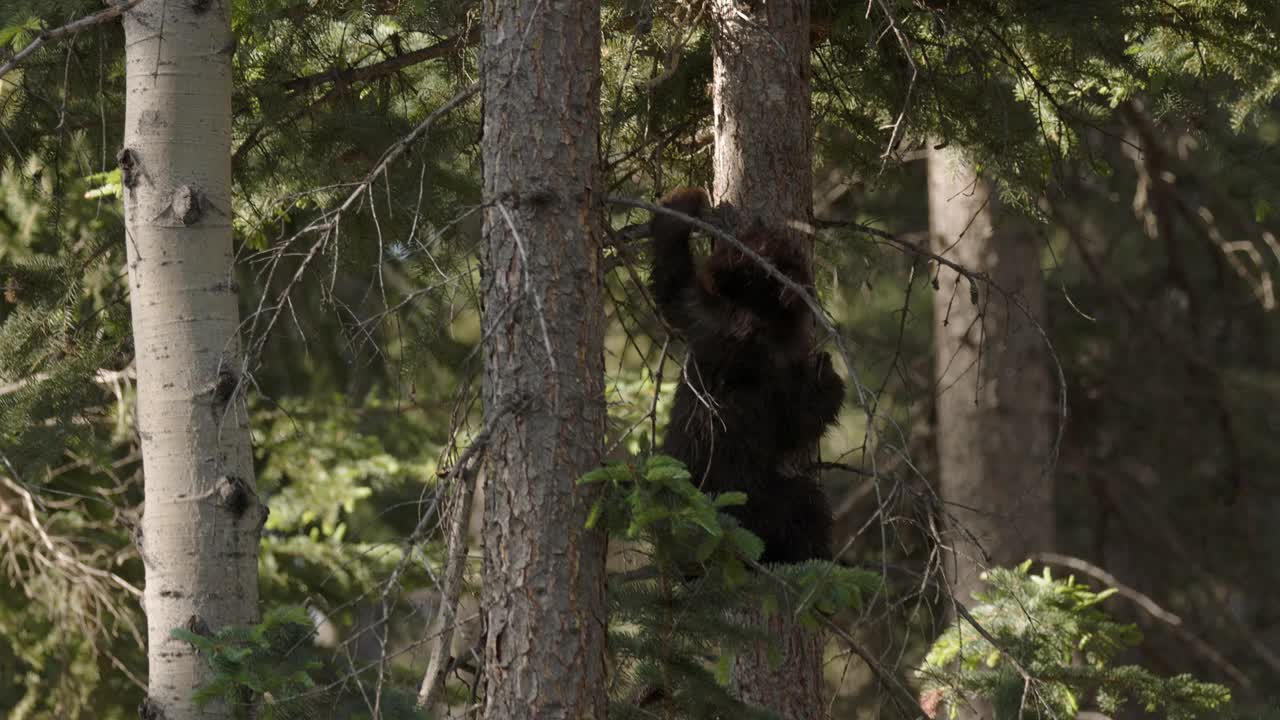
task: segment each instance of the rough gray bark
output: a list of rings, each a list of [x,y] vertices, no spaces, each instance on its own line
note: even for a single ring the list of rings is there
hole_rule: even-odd
[[[1046,467],[1052,440],[1053,411],[1049,371],[1041,339],[1031,320],[1010,300],[985,283],[977,287],[977,305],[972,302],[970,281],[943,267],[934,299],[935,365],[940,492],[952,521],[947,538],[953,551],[947,568],[956,600],[967,603],[981,584],[978,576],[987,565],[1018,563],[1036,552],[1053,550],[1054,530],[1052,479]],[[933,251],[971,270],[988,273],[995,285],[1016,295],[1039,321],[1044,316],[1044,293],[1039,244],[1024,222],[1000,211],[991,183],[979,177],[955,149],[930,149],[928,173],[931,242]]]
[[[714,110],[715,116],[714,199],[738,209],[740,224],[761,219],[768,227],[787,232],[792,240],[812,252],[812,156],[810,92],[809,2],[801,0],[762,3],[749,0],[713,0],[714,38]],[[822,632],[801,627],[784,611],[768,615],[751,609],[740,620],[765,627],[776,640],[778,665],[771,662],[766,648],[737,656],[732,677],[736,694],[745,701],[771,709],[787,720],[806,720],[825,717]],[[813,453],[805,452],[787,462],[807,466]],[[807,341],[812,343],[812,323]]]
[[[485,668],[487,688],[485,717],[494,720],[524,718],[580,720],[606,717],[604,534],[584,529],[591,498],[574,481],[601,461],[605,426],[601,236],[598,160],[600,17],[598,0],[496,0],[485,4],[483,52],[485,238],[487,246],[483,279],[486,424],[494,423],[485,478]],[[521,397],[529,401],[520,411],[494,417]]]
[[[230,716],[230,708],[218,703],[198,712],[192,702],[193,691],[208,679],[207,664],[187,643],[171,639],[170,631],[178,626],[200,632],[256,621],[257,613],[257,542],[263,511],[256,500],[248,421],[239,387],[241,364],[237,334],[239,321],[233,265],[230,190],[231,74],[232,39],[228,3],[145,0],[125,13],[127,93],[124,147],[119,156],[122,173],[133,331],[138,377],[137,409],[145,480],[145,499],[139,544],[146,571],[145,607],[148,625],[149,679],[148,712],[173,720]]]
[[[745,212],[744,220],[757,215],[771,225],[796,232],[796,241],[811,244],[809,231],[812,215],[812,131],[810,92],[809,1],[802,0],[762,3],[751,0],[714,0],[712,7],[715,26],[713,80],[715,128],[714,181],[713,195],[717,202],[730,202]]]
[[[824,635],[821,631],[804,628],[794,621],[790,612],[784,607],[768,615],[755,609],[740,612],[738,621],[760,626],[773,641],[739,653],[735,660],[732,677],[732,687],[735,696],[747,703],[772,710],[785,720],[815,720],[827,717],[823,663]]]

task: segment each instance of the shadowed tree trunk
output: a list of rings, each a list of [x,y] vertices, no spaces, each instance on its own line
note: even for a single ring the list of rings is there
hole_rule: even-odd
[[[934,297],[935,368],[940,491],[948,517],[948,576],[956,601],[969,605],[974,591],[981,588],[980,573],[989,565],[1008,565],[1054,547],[1053,482],[1047,464],[1052,435],[1052,408],[1050,380],[1041,338],[1028,316],[997,289],[981,282],[976,288],[952,270],[942,267]],[[1039,243],[1022,219],[1001,211],[991,183],[979,176],[956,149],[929,149],[928,184],[932,251],[973,271],[987,273],[996,286],[1014,295],[1039,321],[1044,317],[1044,294]]]
[[[178,626],[202,633],[257,620],[257,542],[264,510],[257,504],[247,415],[239,392],[242,363],[237,340],[238,312],[233,267],[230,190],[231,76],[232,39],[228,3],[198,3],[145,0],[125,13],[127,93],[124,147],[119,156],[122,171],[131,308],[138,381],[137,409],[145,480],[145,498],[139,545],[146,569],[145,609],[148,623],[149,693],[142,716],[172,719],[230,717],[232,709],[218,702],[198,712],[191,699],[196,688],[209,679],[206,659],[197,656],[190,645],[169,636]]]
[[[597,0],[497,0],[485,4],[483,57],[485,238],[487,245],[483,279],[486,423],[494,423],[484,490],[486,719],[525,718],[579,720],[605,717],[607,704],[604,577],[605,535],[585,528],[591,498],[574,481],[600,463],[605,424],[601,236],[598,171],[600,12]]]
[[[760,219],[769,227],[787,233],[791,241],[802,245],[812,257],[812,161],[810,85],[809,3],[805,0],[757,3],[746,0],[714,0],[714,99],[715,113],[714,200],[738,209],[740,225]],[[737,657],[732,680],[737,694],[742,700],[771,709],[787,720],[803,720],[825,717],[822,633],[799,627],[785,611],[768,614],[749,610],[744,621],[766,627],[769,635],[777,640],[774,665],[765,646]],[[815,447],[787,460],[798,467],[809,466]],[[813,343],[812,321],[802,342]]]

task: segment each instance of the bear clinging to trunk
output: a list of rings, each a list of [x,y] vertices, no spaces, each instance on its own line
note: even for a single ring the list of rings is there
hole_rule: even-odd
[[[797,562],[809,559],[830,559],[831,510],[812,469],[785,467],[787,453],[811,446],[836,420],[845,389],[826,352],[814,355],[802,327],[809,309],[802,298],[731,244],[717,241],[703,262],[696,264],[689,246],[690,224],[659,212],[650,223],[654,244],[651,290],[662,316],[686,340],[688,356],[666,431],[663,452],[684,462],[703,492],[743,491],[749,495],[747,505],[729,509],[742,525],[765,541],[762,562]],[[740,240],[801,287],[811,288],[812,281],[805,258],[790,242],[756,224]],[[663,198],[664,206],[695,217],[710,204],[705,190],[681,187]]]

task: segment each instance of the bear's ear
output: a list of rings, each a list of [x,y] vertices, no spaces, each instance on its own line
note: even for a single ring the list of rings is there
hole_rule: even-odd
[[[659,202],[664,206],[692,216],[698,216],[702,209],[710,206],[710,200],[707,192],[702,187],[679,187],[669,191]]]

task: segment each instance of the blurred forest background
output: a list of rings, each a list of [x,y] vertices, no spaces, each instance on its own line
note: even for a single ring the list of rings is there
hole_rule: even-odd
[[[813,0],[812,65],[816,285],[853,365],[836,362],[851,388],[839,425],[822,443],[840,562],[883,574],[884,588],[834,620],[913,693],[927,693],[917,670],[951,618],[938,486],[948,427],[939,398],[1002,380],[939,380],[935,312],[972,312],[999,325],[983,342],[1029,333],[1033,341],[1010,372],[1032,363],[1045,368],[1029,423],[1040,425],[1038,441],[1003,444],[1009,462],[987,458],[993,493],[1050,487],[1050,549],[1010,546],[991,555],[1000,564],[1032,560],[1094,588],[1117,587],[1100,607],[1141,631],[1142,641],[1118,657],[1164,677],[1186,674],[1230,688],[1234,713],[1261,714],[1280,693],[1280,486],[1280,320],[1274,279],[1280,258],[1280,6],[1267,0],[1082,1]],[[349,718],[370,715],[369,688],[416,690],[427,661],[422,628],[433,611],[444,546],[440,527],[412,536],[441,494],[442,479],[479,428],[481,190],[479,100],[461,102],[383,168],[384,153],[477,78],[479,4],[452,0],[234,0],[234,235],[259,494],[270,507],[259,555],[262,608],[305,606],[317,629],[308,642],[318,703],[295,717],[319,716],[350,700]],[[119,170],[124,118],[123,36],[117,20],[52,40],[0,77],[0,689],[0,715],[11,718],[132,718],[146,691],[145,621],[137,599],[144,568],[133,541],[142,494]],[[606,194],[652,200],[677,185],[711,186],[712,58],[703,5],[695,0],[605,0],[600,147]],[[646,453],[660,435],[681,365],[646,293],[645,211],[608,207],[606,377],[610,458]],[[929,163],[942,155],[969,172],[955,194],[990,193],[995,235],[1015,235],[1041,272],[1006,289],[983,284],[999,271],[980,266],[961,278],[932,259],[947,250],[931,243]],[[834,642],[826,669],[832,717],[903,716],[876,675]],[[98,0],[5,0],[0,6],[0,66],[47,30],[104,9]],[[481,631],[465,602],[461,645]],[[466,705],[467,683],[452,682],[451,703]]]

